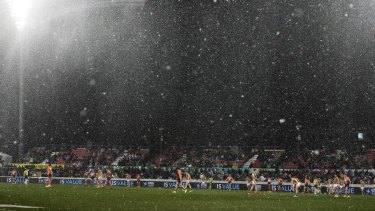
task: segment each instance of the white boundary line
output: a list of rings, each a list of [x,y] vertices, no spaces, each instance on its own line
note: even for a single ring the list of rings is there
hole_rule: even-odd
[[[40,207],[28,206],[20,205],[4,204],[0,204],[0,207],[3,208],[17,208],[32,209],[44,209],[44,207]]]

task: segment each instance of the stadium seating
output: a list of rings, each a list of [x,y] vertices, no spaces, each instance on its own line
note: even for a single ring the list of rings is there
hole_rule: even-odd
[[[44,164],[48,163],[64,165],[92,166],[105,165],[111,165],[117,158],[117,165],[136,165],[143,155],[148,152],[148,149],[144,149],[140,150],[132,149],[131,150],[125,149],[97,148],[86,148],[80,147],[69,149],[62,147],[35,147],[26,154],[22,160],[26,163],[39,164],[44,163]]]
[[[163,167],[171,166],[202,167],[221,167],[232,168],[251,167],[256,168],[311,169],[333,169],[337,168],[356,169],[370,169],[375,167],[375,150],[372,149],[361,151],[334,150],[330,151],[326,149],[318,150],[301,150],[301,157],[296,157],[296,154],[290,152],[286,153],[285,150],[269,150],[263,149],[248,151],[239,148],[223,147],[202,147],[184,148],[172,147],[161,154],[156,154],[152,157],[148,156],[142,163],[150,166]],[[88,148],[82,147],[69,148],[63,147],[33,147],[21,160],[25,163],[32,163],[36,164],[43,163],[48,163],[68,165],[82,165],[89,166],[108,165],[131,166],[137,166],[149,151],[148,149],[116,148],[92,147]],[[248,165],[244,166],[245,162]]]
[[[283,168],[288,169],[298,169],[298,167],[294,162],[290,162]]]
[[[186,150],[181,156],[175,164],[175,166],[201,167],[226,167],[235,168],[242,167],[244,163],[248,160],[248,156],[244,152],[243,150],[233,150],[229,148],[204,148],[200,147],[202,148],[198,148],[191,150]]]
[[[244,180],[250,169],[240,168],[244,166],[245,162],[252,159],[253,161],[250,167],[255,168],[264,168],[269,170],[260,172],[260,178],[264,178],[269,177],[276,178],[280,176],[287,180],[288,173],[296,174],[302,178],[308,172],[309,177],[329,178],[337,171],[343,173],[343,169],[355,169],[350,171],[354,181],[358,183],[361,178],[366,178],[366,182],[370,184],[374,182],[374,171],[360,170],[357,169],[372,169],[375,165],[375,150],[371,149],[367,150],[330,150],[326,149],[316,150],[301,150],[301,154],[298,158],[295,152],[280,150],[257,149],[253,150],[242,149],[238,147],[172,147],[165,151],[161,155],[157,153],[152,154],[149,149],[132,148],[120,147],[116,148],[96,147],[49,147],[45,146],[43,147],[35,147],[29,150],[22,159],[26,163],[47,163],[60,164],[65,166],[64,168],[60,167],[55,169],[55,176],[71,176],[82,177],[85,171],[92,167],[109,165],[118,166],[113,172],[118,177],[124,177],[128,174],[134,176],[138,174],[145,178],[175,178],[175,167],[183,167],[189,170],[193,178],[198,178],[201,173],[217,179],[223,179],[230,173],[236,179]],[[323,169],[328,169],[328,172]]]
[[[130,149],[131,150],[125,150],[124,153],[120,154],[122,155],[116,159],[115,162],[112,162],[111,165],[128,166],[137,166],[139,162],[143,157],[145,154],[149,152],[149,150],[147,149],[134,150]],[[116,164],[116,160],[118,161]]]
[[[255,152],[258,154],[259,154],[259,156],[257,160],[259,161],[259,167],[262,168],[274,168],[276,167],[280,157],[282,156],[285,151],[286,150],[260,150]],[[254,163],[253,167],[257,166],[258,165]]]
[[[177,147],[173,146],[172,149],[168,150],[163,154],[158,156],[155,160],[155,165],[159,167],[160,166],[171,166],[180,158],[183,153],[182,150],[178,149]]]
[[[375,149],[372,149],[368,150],[368,151],[366,155],[367,158],[373,160],[375,160]]]

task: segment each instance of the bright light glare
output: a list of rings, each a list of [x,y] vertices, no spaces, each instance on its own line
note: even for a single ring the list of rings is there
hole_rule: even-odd
[[[12,17],[15,21],[16,27],[20,30],[25,27],[26,23],[26,18],[27,20],[28,13],[31,3],[32,0],[7,0],[10,10],[11,15]]]

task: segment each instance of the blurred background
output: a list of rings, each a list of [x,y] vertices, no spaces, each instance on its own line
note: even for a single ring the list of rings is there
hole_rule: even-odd
[[[318,149],[326,147],[337,148],[364,148],[373,146],[375,117],[375,65],[375,4],[373,0],[349,1],[256,0],[252,1],[240,0],[100,0],[56,1],[38,0],[1,0],[0,6],[0,151],[14,155],[21,154],[35,146],[50,145],[84,146],[93,144],[111,146],[123,145],[142,146],[159,151],[175,145],[194,146],[264,146],[275,149],[303,148]]]

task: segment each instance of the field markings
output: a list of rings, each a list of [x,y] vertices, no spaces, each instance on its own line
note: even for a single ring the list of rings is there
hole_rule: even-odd
[[[4,204],[0,204],[0,207],[7,208],[17,208],[32,209],[44,209],[44,207],[40,207],[28,206],[20,205]]]

